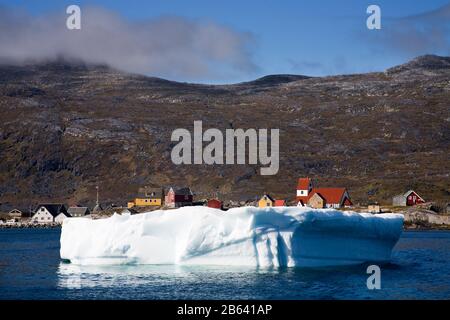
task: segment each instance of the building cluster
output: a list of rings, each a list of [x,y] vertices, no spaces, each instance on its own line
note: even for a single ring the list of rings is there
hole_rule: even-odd
[[[180,187],[182,188],[171,187],[165,190],[160,187],[145,187],[139,189],[138,194],[132,200],[127,203],[127,207],[120,213],[137,213],[139,209],[151,207],[178,208],[186,206],[200,205],[204,205],[212,208],[224,210],[224,206],[223,202],[216,198],[194,202],[194,195],[192,191],[189,187]],[[309,207],[318,209],[323,208],[338,208],[349,207],[353,205],[348,192],[346,188],[339,187],[327,188],[314,186],[312,179],[308,178],[300,178],[297,183],[295,201],[289,201],[289,204],[304,207]],[[68,208],[63,204],[39,204],[31,217],[31,223],[36,224],[60,224],[65,219],[71,217],[90,217],[91,213],[89,207],[77,206],[73,206]],[[405,193],[397,195],[393,197],[393,206],[410,206],[420,204],[426,201],[413,190],[410,190]],[[267,207],[279,207],[288,205],[288,199],[276,199],[266,192],[257,202],[257,206],[262,208]],[[21,211],[17,209],[13,209],[9,213],[10,220],[6,223],[13,223],[19,220],[23,215]],[[376,213],[381,212],[380,206],[376,204],[371,204],[368,208],[369,212]],[[98,196],[98,188],[97,190],[97,201],[93,212],[101,211]]]
[[[296,192],[295,203],[298,206],[306,206],[314,208],[336,208],[347,207],[352,205],[348,192],[345,188],[314,188],[311,178],[299,178]],[[193,194],[189,187],[176,188],[172,187],[165,192],[163,188],[150,188],[146,187],[139,190],[139,195],[132,200],[128,202],[128,209],[139,207],[159,206],[163,205],[168,208],[177,208],[185,206],[189,206],[201,203],[194,203]],[[265,207],[286,206],[289,200],[285,199],[276,199],[266,192],[257,203],[258,207]],[[208,207],[217,208],[223,208],[223,202],[217,199],[208,199],[205,203]]]
[[[44,224],[53,224],[51,223],[61,224],[64,219],[71,217],[85,217],[90,216],[90,211],[88,207],[78,207],[78,206],[66,208],[65,204],[40,204],[35,211],[31,218],[31,223]]]

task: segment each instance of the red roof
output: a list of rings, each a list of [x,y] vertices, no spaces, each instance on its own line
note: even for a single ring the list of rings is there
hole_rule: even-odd
[[[285,206],[285,200],[275,200],[274,205],[275,206]]]
[[[340,204],[344,194],[347,190],[344,188],[314,188],[309,192],[308,196],[301,196],[297,197],[297,201],[302,201],[305,203],[316,193],[317,193],[325,200],[327,204]],[[350,204],[346,201],[346,205],[351,205],[351,201],[349,200]]]
[[[313,188],[311,193],[311,197],[314,193],[317,193],[325,199],[327,204],[340,203],[341,200],[346,190],[345,188]]]
[[[310,182],[310,178],[299,178],[297,188],[299,190],[308,190],[309,188]]]

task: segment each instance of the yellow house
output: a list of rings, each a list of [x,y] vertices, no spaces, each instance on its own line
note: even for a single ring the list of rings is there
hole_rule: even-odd
[[[262,208],[266,207],[270,207],[274,206],[274,199],[269,195],[265,194],[259,201],[258,203],[258,207]]]
[[[127,207],[130,208],[135,207],[158,206],[162,206],[163,202],[163,190],[158,188],[153,188],[151,189],[145,188],[144,195],[136,197],[135,199],[129,202],[128,203]]]

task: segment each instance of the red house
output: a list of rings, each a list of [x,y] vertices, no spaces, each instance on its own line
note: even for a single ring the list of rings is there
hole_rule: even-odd
[[[207,205],[208,207],[217,209],[221,209],[223,208],[223,204],[222,201],[215,199],[210,199],[209,201],[208,199]]]
[[[415,192],[416,191],[411,190],[407,193],[406,198],[406,202],[407,206],[410,206],[420,204],[425,202],[426,201]]]
[[[348,192],[345,188],[313,188],[312,182],[310,178],[301,178],[298,180],[297,191],[297,195],[296,199],[303,207],[313,195],[317,193],[323,198],[325,202],[325,206],[328,208],[338,208],[352,205]]]
[[[423,203],[426,201],[413,190],[410,190],[406,192],[407,193],[397,195],[393,197],[393,205],[396,206],[411,206]]]
[[[176,208],[186,206],[191,206],[193,202],[193,194],[191,190],[187,187],[176,189],[175,189],[171,187],[167,193],[165,197],[165,203],[167,207]]]
[[[274,206],[277,207],[286,206],[286,201],[284,200],[275,200],[274,202]]]

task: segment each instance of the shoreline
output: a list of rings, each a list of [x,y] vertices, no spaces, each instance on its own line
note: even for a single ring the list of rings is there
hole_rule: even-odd
[[[407,223],[403,225],[403,231],[450,231],[450,226],[444,225],[429,225],[413,224]],[[59,224],[55,225],[0,225],[0,230],[5,229],[61,229],[62,225]]]
[[[49,225],[45,225],[41,224],[41,225],[20,224],[18,225],[0,225],[0,229],[54,229],[61,228],[61,225],[59,224],[54,225],[54,224]]]
[[[450,226],[446,225],[437,225],[425,226],[417,224],[407,225],[404,224],[403,229],[405,231],[450,231]]]

